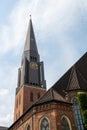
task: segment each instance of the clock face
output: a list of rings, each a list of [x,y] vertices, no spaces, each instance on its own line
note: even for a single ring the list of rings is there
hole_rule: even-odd
[[[35,70],[38,69],[38,64],[33,62],[30,63],[30,68]]]

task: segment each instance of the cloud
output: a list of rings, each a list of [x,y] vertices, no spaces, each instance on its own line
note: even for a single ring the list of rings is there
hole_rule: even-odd
[[[43,40],[51,35],[55,34],[55,36],[56,38],[59,33],[59,38],[65,36],[65,34],[70,32],[70,29],[71,31],[76,24],[77,26],[78,21],[80,17],[79,13],[82,14],[85,12],[86,12],[86,8],[87,2],[85,2],[81,0],[77,2],[74,0],[75,1],[65,0],[60,1],[53,0],[55,1],[49,0],[47,1],[45,0],[42,6],[42,2],[38,0],[33,0],[29,2],[28,0],[22,1],[24,0],[19,0],[16,4],[13,9],[9,15],[9,21],[8,25],[3,25],[1,29],[1,37],[0,41],[4,44],[1,44],[0,51],[1,54],[4,54],[12,50],[13,50],[14,53],[19,54],[20,49],[23,48],[24,43],[26,35],[27,26],[28,26],[29,17],[30,13],[33,15],[33,21],[35,26],[35,30],[39,30],[38,31],[38,32],[36,31],[36,35],[41,38],[42,36]],[[37,39],[39,39],[38,37]],[[66,42],[65,44],[67,44]],[[80,4],[81,3],[83,4]],[[33,7],[35,8],[32,8]]]
[[[3,97],[3,100],[1,98],[0,101],[1,111],[5,110],[5,116],[3,116],[1,112],[0,115],[2,115],[2,118],[0,118],[0,124],[4,124],[8,125],[11,124],[12,119],[15,90],[17,81],[17,65],[21,63],[18,61],[21,57],[25,40],[28,26],[29,19],[29,15],[32,14],[33,23],[36,37],[37,43],[41,57],[42,58],[40,59],[45,61],[45,68],[47,84],[48,88],[54,84],[58,79],[76,60],[83,52],[80,54],[79,50],[80,51],[85,51],[87,46],[86,44],[87,38],[86,39],[87,29],[87,2],[84,0],[44,0],[43,3],[39,0],[20,0],[16,2],[16,3],[8,16],[8,23],[3,25],[0,29],[0,62],[1,60],[0,69],[0,80],[2,81],[0,86],[0,98]],[[11,105],[10,110],[6,110],[6,109],[9,105],[10,103]],[[5,102],[5,107],[3,106],[3,102]],[[7,100],[4,101],[4,99],[9,99]],[[84,48],[83,46],[84,43]]]
[[[1,40],[0,38],[2,44],[1,45],[0,49],[0,53],[6,53],[11,50],[15,50],[15,48],[17,52],[18,50],[23,43],[25,37],[25,33],[27,28],[27,26],[26,26],[28,22],[30,11],[32,14],[34,19],[38,19],[37,18],[37,14],[38,16],[38,17],[42,19],[41,29],[42,27],[46,33],[47,29],[47,27],[52,29],[51,27],[53,23],[58,16],[58,24],[60,24],[63,22],[60,21],[65,21],[67,15],[65,15],[66,10],[67,12],[67,7],[69,7],[69,0],[67,3],[63,0],[63,2],[61,2],[59,1],[56,5],[56,0],[52,1],[44,2],[44,4],[43,8],[39,8],[41,9],[37,8],[40,7],[42,3],[41,4],[39,0],[34,1],[34,0],[31,2],[30,0],[30,4],[28,0],[24,1],[20,0],[16,5],[12,11],[8,18],[9,18],[9,24],[7,25],[3,25],[1,29]],[[53,14],[57,14],[57,16],[55,15]],[[56,8],[55,9],[55,4],[56,6]],[[61,27],[63,27],[63,24],[62,25]],[[38,23],[37,27],[39,25]],[[49,9],[48,7],[49,4]],[[33,6],[34,8],[31,7]],[[37,22],[36,20],[34,21]],[[61,12],[61,16],[60,14]],[[69,14],[68,16],[70,16]],[[60,27],[60,25],[58,26]],[[45,36],[45,33],[44,34]],[[3,48],[5,49],[2,49]]]
[[[7,96],[9,93],[10,92],[6,89],[0,89],[0,98],[4,96]]]
[[[15,94],[15,90],[17,83],[17,68],[12,67],[12,69],[9,65],[9,68],[7,65],[6,70],[5,68],[2,72],[2,74],[0,73],[1,76],[0,77],[1,77],[0,80],[4,82],[1,82],[0,93],[0,116],[1,114],[0,119],[0,124],[6,126],[8,126],[12,124],[13,120],[14,103],[15,100],[14,99]],[[10,108],[9,106],[10,104]]]
[[[10,91],[6,89],[0,89],[0,125],[2,126],[6,126],[6,127],[10,125],[11,125],[11,124],[13,121],[13,109],[14,107],[13,108],[14,103],[13,102],[15,101],[11,100],[15,98],[13,97],[12,93],[8,92]]]
[[[13,117],[9,114],[3,117],[0,117],[0,123],[2,126],[6,126],[7,127],[9,122],[13,120],[12,119]]]

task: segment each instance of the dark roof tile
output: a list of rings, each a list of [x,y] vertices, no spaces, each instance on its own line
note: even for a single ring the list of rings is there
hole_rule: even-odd
[[[66,100],[59,94],[54,90],[53,89],[52,87],[51,89],[49,89],[38,101],[34,104],[38,104],[50,101],[54,100],[62,102],[66,102]]]
[[[82,90],[87,90],[87,51],[72,67],[55,83],[52,88],[63,96],[67,95],[66,94],[67,88],[69,89],[67,90],[73,90],[77,89]],[[74,70],[73,72],[73,67],[74,65]],[[77,86],[74,86],[75,85]]]

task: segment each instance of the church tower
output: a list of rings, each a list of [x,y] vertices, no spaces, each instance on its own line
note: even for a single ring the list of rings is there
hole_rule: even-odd
[[[40,61],[40,57],[38,51],[35,38],[33,27],[31,18],[30,17],[29,25],[26,38],[24,49],[22,57],[21,67],[18,70],[18,82],[16,90],[15,102],[14,115],[14,121],[15,121],[34,103],[46,92],[46,82],[44,76],[44,67],[43,62]]]

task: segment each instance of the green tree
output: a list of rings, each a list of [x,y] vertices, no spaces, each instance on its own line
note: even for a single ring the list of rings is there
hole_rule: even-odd
[[[86,129],[87,127],[87,110],[83,111],[83,119]]]
[[[83,120],[85,128],[87,129],[87,94],[85,93],[79,93],[78,96],[79,102],[81,109]]]

